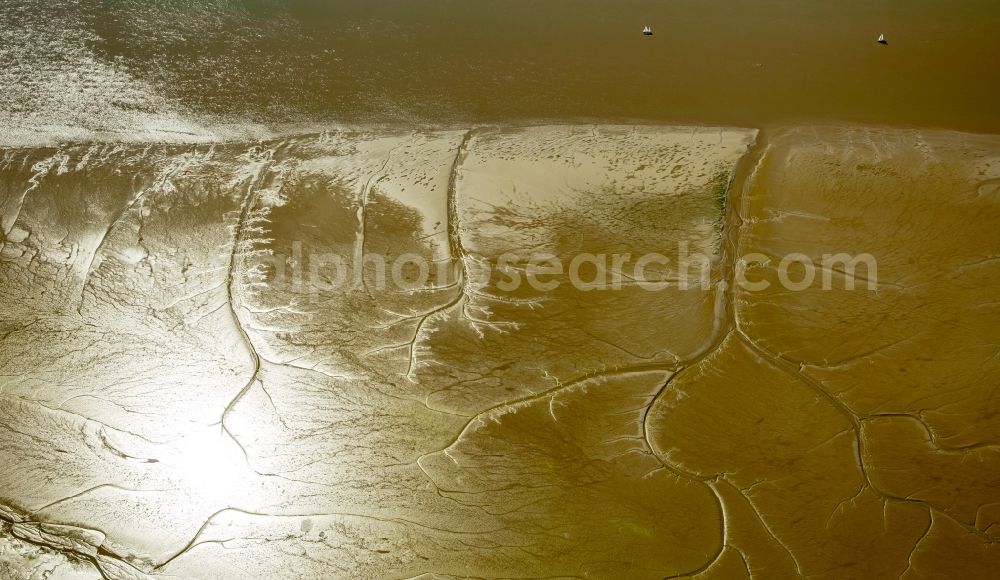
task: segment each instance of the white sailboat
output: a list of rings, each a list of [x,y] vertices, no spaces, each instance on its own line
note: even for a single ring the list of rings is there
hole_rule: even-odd
[[[884,34],[880,34],[877,40],[879,44],[887,45],[888,43],[886,39],[885,38]]]
[[[643,35],[650,36],[653,34],[652,28],[648,25],[645,25],[642,31]]]

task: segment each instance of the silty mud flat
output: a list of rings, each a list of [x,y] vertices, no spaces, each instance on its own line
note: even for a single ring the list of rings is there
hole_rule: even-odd
[[[3,149],[0,349],[1,571],[15,579],[46,571],[77,578],[276,578],[292,568],[304,577],[540,577],[857,578],[988,577],[998,563],[998,321],[1000,178],[1000,138],[952,132],[829,126],[767,130],[590,125],[407,131],[376,129],[339,130],[244,144],[92,144]],[[567,263],[578,254],[658,252],[675,259],[679,241],[706,254],[713,264],[707,287],[583,291],[566,282],[547,292],[525,285],[509,292],[480,273],[505,253],[553,255]],[[878,258],[877,287],[870,290],[862,273],[832,272],[833,288],[787,291],[777,282],[777,262],[787,253],[869,252]],[[374,267],[353,264],[372,254],[391,261],[407,253],[449,268],[412,289],[380,285]],[[334,285],[309,263],[321,255],[339,255],[360,274],[360,284]],[[774,284],[752,292],[736,283],[738,257],[754,253],[770,257],[746,268],[745,277]],[[300,266],[301,278],[274,279],[279,264]]]

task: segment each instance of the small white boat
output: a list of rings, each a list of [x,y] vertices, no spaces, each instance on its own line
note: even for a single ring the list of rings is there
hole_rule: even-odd
[[[880,34],[877,40],[879,44],[887,45],[888,43],[886,39],[885,38],[884,34]]]
[[[653,34],[652,28],[650,26],[646,25],[644,27],[642,31],[643,35],[650,36]]]

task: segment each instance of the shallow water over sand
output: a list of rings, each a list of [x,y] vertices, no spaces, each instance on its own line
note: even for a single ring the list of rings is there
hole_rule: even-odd
[[[5,2],[0,51],[0,118],[6,137],[80,139],[97,132],[108,138],[189,140],[195,135],[247,137],[284,125],[393,123],[459,127],[486,123],[515,124],[593,120],[763,127],[834,122],[951,128],[977,132],[1000,132],[1000,110],[994,105],[1000,90],[1000,6],[990,0],[959,2],[864,2],[683,0],[676,2],[573,0],[386,1],[184,2],[75,1],[57,7],[34,0]],[[640,34],[645,23],[655,28],[652,38]],[[888,36],[887,47],[874,42],[881,32]]]

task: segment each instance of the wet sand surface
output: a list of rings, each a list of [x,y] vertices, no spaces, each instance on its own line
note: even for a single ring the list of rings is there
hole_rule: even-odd
[[[399,3],[98,3],[81,0],[62,7],[12,1],[0,35],[0,272],[0,579],[281,578],[991,578],[1000,567],[1000,295],[1000,136],[995,2],[938,5],[737,3]],[[602,271],[595,259],[627,255]],[[562,269],[537,270],[538,255]],[[634,265],[651,255],[640,278]]]
[[[527,577],[957,577],[987,577],[997,562],[996,352],[997,216],[1000,141],[992,137],[930,131],[802,128],[761,135],[753,130],[607,126],[560,126],[414,133],[335,132],[251,145],[88,145],[5,151],[2,352],[5,555],[50,548],[84,564],[60,564],[53,554],[35,565],[77,570],[88,562],[109,577],[272,577],[291,567],[308,577]],[[495,268],[502,254],[669,253],[679,240],[703,250],[714,265],[707,286],[586,290],[565,283],[544,291],[527,286],[505,291]],[[823,272],[835,285],[791,292],[777,284],[774,261],[792,251],[808,255],[836,251],[879,255],[876,287],[866,285],[873,273],[836,264]],[[371,254],[392,262],[404,253],[449,266],[406,289],[380,284]],[[356,278],[335,286],[327,255],[341,256]],[[737,274],[773,289],[750,291],[733,283]],[[730,184],[726,206],[718,205],[718,187]],[[742,268],[733,255],[762,257]],[[658,281],[679,275],[663,268]],[[508,274],[528,267],[514,260]]]

